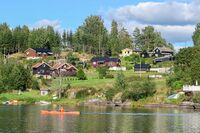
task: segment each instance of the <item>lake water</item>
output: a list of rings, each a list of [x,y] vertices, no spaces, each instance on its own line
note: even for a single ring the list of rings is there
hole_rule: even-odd
[[[39,110],[54,110],[58,109],[58,106],[54,105],[47,106],[31,105],[9,106],[11,105],[0,105],[0,132],[17,133],[185,133],[189,133],[200,132],[200,111],[187,110],[171,109],[123,109],[119,108],[99,107],[76,107],[64,106],[65,110],[72,111],[80,111],[83,113],[79,116],[57,115],[41,115]]]

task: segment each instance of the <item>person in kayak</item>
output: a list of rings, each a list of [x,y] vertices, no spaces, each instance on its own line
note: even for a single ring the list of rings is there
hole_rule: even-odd
[[[64,108],[62,106],[59,110],[60,112],[64,112]]]

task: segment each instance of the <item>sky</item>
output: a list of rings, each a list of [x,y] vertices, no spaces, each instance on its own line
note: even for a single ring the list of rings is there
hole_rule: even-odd
[[[193,45],[191,37],[194,31],[196,24],[200,22],[200,0],[2,0],[0,3],[0,23],[5,22],[9,24],[11,28],[15,27],[19,25],[27,25],[31,28],[35,28],[44,27],[48,25],[53,26],[56,30],[61,31],[70,29],[75,31],[77,27],[83,24],[85,18],[90,15],[98,15],[102,17],[106,26],[109,30],[112,19],[115,19],[131,33],[132,33],[135,27],[143,28],[146,26],[150,25],[154,26],[157,31],[169,42],[173,43],[176,49]]]

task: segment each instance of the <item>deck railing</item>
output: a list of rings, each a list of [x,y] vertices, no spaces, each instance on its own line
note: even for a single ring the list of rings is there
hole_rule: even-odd
[[[192,91],[200,91],[200,86],[196,86],[184,85],[183,88],[184,93],[185,92]]]

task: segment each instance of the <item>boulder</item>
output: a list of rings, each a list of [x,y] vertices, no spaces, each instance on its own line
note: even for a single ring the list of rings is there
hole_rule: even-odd
[[[118,93],[113,97],[112,102],[116,104],[118,106],[120,104],[122,104],[122,94],[124,93],[120,92]]]

